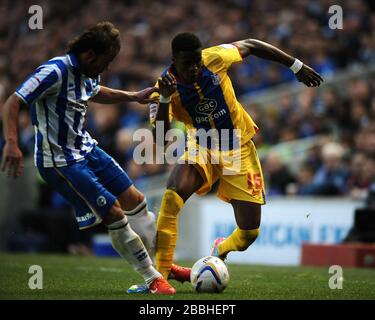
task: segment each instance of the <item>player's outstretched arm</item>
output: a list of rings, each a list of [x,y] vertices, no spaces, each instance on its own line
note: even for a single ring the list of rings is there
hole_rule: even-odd
[[[18,142],[17,126],[18,122],[18,116],[20,107],[22,100],[16,94],[12,94],[7,100],[3,106],[3,132],[5,143],[3,150],[1,168],[2,172],[6,172],[7,176],[16,178],[21,175],[23,168],[23,155],[19,147]]]
[[[100,90],[91,100],[91,101],[104,104],[112,104],[124,102],[131,101],[137,102],[141,104],[146,104],[154,101],[158,98],[150,98],[151,94],[158,91],[159,89],[155,87],[151,87],[135,92],[131,92],[109,88],[104,86],[100,86]]]
[[[273,61],[280,63],[290,68],[295,74],[297,79],[302,82],[307,86],[312,87],[319,86],[323,80],[323,79],[317,72],[307,65],[276,47],[268,43],[259,40],[253,39],[248,39],[239,41],[232,43],[239,49],[240,55],[244,58],[251,54],[257,57]]]
[[[158,79],[158,83],[160,95],[160,99],[159,104],[157,111],[156,118],[156,122],[163,122],[164,126],[164,138],[170,127],[169,111],[169,107],[171,99],[172,94],[176,91],[177,87],[177,83],[175,77],[171,73],[167,72],[165,75]],[[156,130],[154,130],[154,141],[157,142],[160,140],[156,138]],[[163,138],[164,145],[168,144]]]

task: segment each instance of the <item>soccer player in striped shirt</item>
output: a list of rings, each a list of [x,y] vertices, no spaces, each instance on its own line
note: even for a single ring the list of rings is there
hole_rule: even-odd
[[[141,239],[129,225],[127,216],[135,216],[145,224],[135,224],[139,227],[155,229],[153,216],[148,212],[145,197],[135,186],[115,160],[98,147],[96,142],[84,128],[84,123],[89,100],[100,103],[108,104],[132,101],[147,103],[152,101],[150,95],[158,89],[152,87],[136,92],[129,92],[107,88],[99,85],[100,75],[117,55],[121,47],[119,31],[109,22],[100,22],[80,35],[70,43],[66,55],[54,58],[39,66],[30,77],[18,87],[5,103],[3,116],[5,145],[3,150],[2,169],[9,176],[17,177],[21,174],[23,165],[22,153],[18,147],[17,128],[18,115],[21,104],[28,105],[31,110],[32,120],[35,130],[35,163],[41,175],[48,185],[60,193],[74,206],[79,229],[89,228],[102,222],[107,226],[113,247],[144,279],[152,294],[174,294],[175,290],[153,266],[149,255]],[[142,230],[143,234],[151,233],[146,230]]]

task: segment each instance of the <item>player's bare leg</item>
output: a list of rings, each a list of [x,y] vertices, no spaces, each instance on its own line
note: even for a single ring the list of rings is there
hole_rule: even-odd
[[[120,204],[122,209],[126,211],[130,211],[132,210],[140,204],[145,198],[143,194],[133,185],[132,185],[117,197],[118,200]]]
[[[133,268],[136,271],[143,277],[151,292],[161,294],[175,294],[175,289],[169,285],[169,284],[154,267],[146,249],[143,244],[139,236],[134,232],[130,226],[119,201],[116,201],[103,220],[108,229],[112,244],[115,249]]]
[[[221,238],[215,241],[212,249],[211,254],[219,257],[225,259],[228,253],[232,251],[244,251],[255,241],[259,234],[259,229],[261,218],[261,205],[255,203],[237,200],[232,200],[231,203],[234,211],[237,227],[227,239]]]
[[[167,188],[163,196],[157,224],[156,266],[163,276],[167,278],[173,270],[177,272],[185,270],[177,270],[174,264],[172,269],[173,257],[178,235],[178,223],[177,216],[184,204],[190,196],[200,188],[203,183],[203,179],[196,168],[192,164],[184,163],[175,166],[167,181]],[[190,273],[186,272],[186,276]]]

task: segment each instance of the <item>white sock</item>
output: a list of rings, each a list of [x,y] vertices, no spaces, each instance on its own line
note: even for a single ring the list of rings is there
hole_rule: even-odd
[[[138,234],[147,250],[152,261],[155,266],[155,257],[156,235],[156,221],[155,214],[147,210],[147,203],[144,199],[137,207],[132,210],[124,212],[132,229]]]
[[[152,266],[152,262],[140,238],[131,228],[125,216],[123,219],[115,222],[107,226],[108,228],[113,247],[133,268],[136,271],[143,277],[147,285],[151,284],[154,280],[162,275]]]

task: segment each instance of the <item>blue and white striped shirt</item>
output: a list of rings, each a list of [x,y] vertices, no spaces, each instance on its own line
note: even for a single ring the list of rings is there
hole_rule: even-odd
[[[37,68],[34,72],[15,92],[24,102],[31,106],[32,123],[35,129],[35,164],[39,167],[59,167],[68,165],[81,160],[90,152],[97,143],[84,128],[84,124],[87,107],[87,101],[98,93],[100,89],[99,82],[100,78],[91,79],[79,72],[77,58],[71,53],[64,56],[53,58]]]

